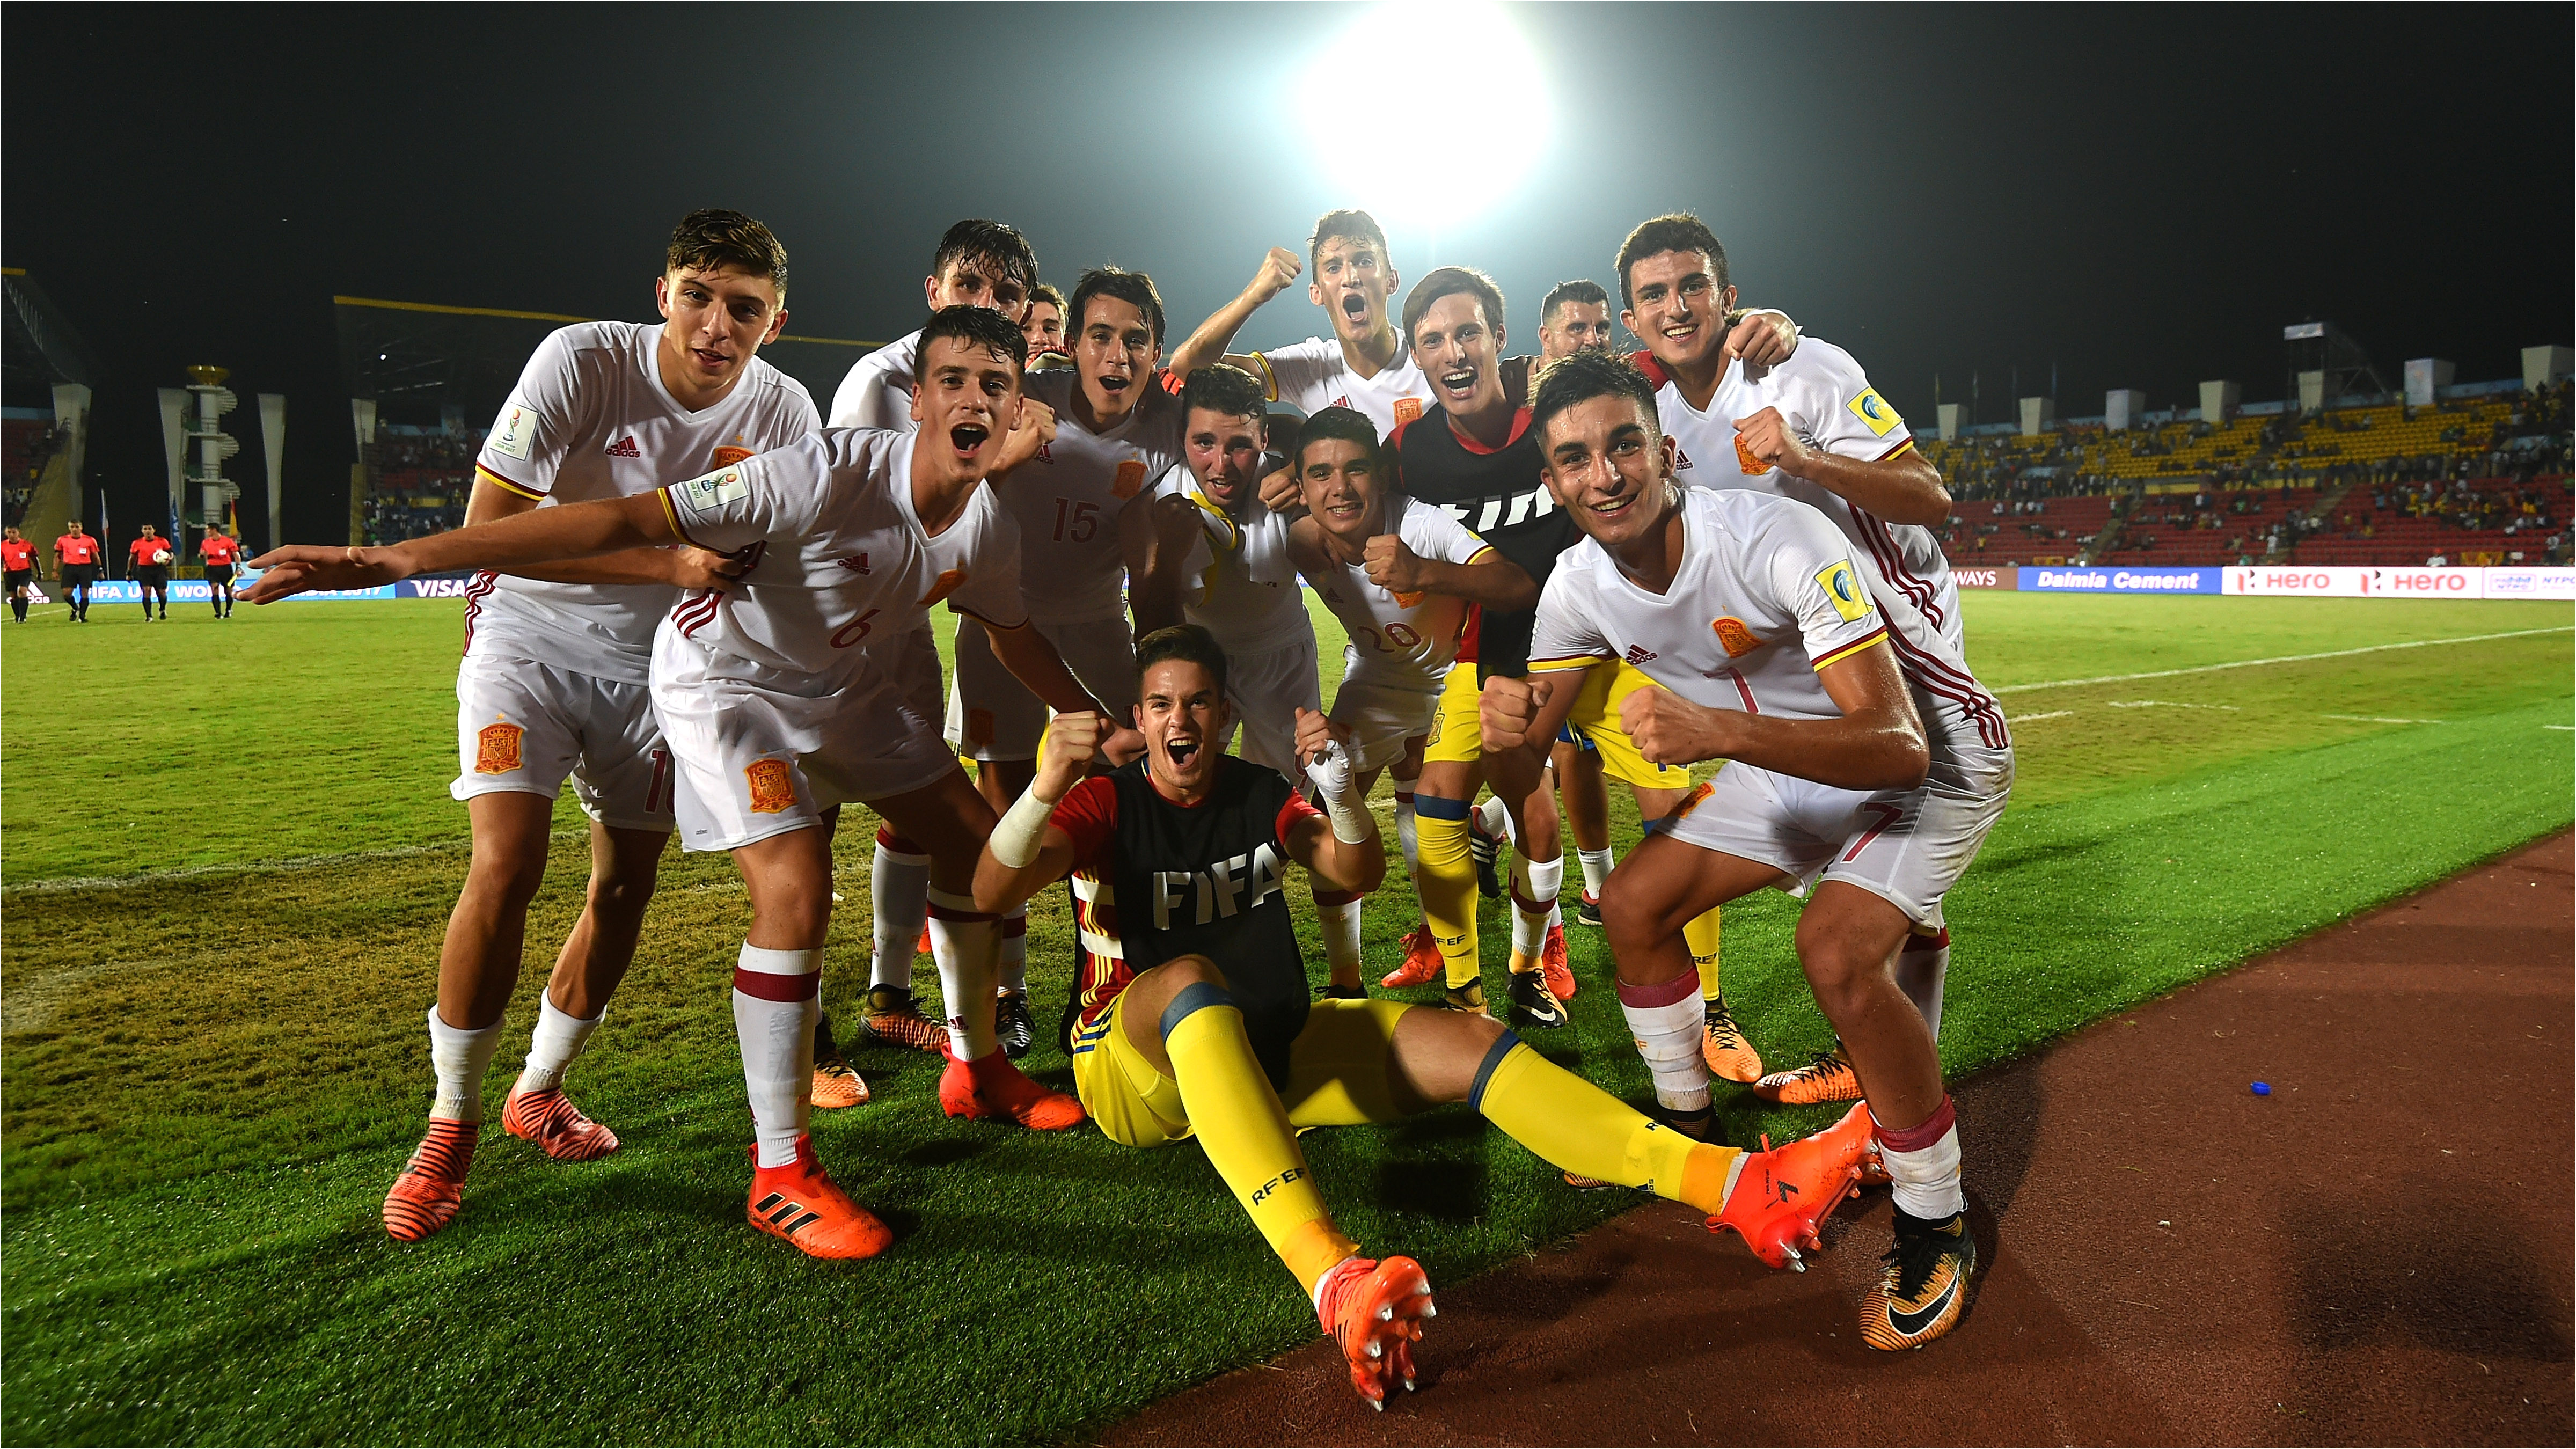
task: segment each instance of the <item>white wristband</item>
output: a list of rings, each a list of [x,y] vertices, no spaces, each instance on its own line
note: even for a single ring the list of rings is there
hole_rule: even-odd
[[[1363,805],[1346,797],[1325,796],[1324,800],[1325,810],[1335,839],[1342,844],[1355,845],[1371,839],[1375,834],[1374,824]]]
[[[1052,815],[1054,806],[1039,799],[1033,788],[1021,795],[1001,818],[988,839],[987,845],[997,862],[1013,870],[1025,868],[1035,860],[1039,852],[1044,831]]]

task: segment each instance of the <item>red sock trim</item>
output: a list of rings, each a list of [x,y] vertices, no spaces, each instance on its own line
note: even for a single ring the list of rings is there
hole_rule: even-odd
[[[959,910],[943,906],[934,900],[927,904],[927,916],[931,919],[953,923],[997,922],[1001,919],[994,914]],[[1022,930],[1026,931],[1023,917]]]
[[[1955,1113],[1951,1098],[1945,1094],[1938,1108],[1919,1125],[1902,1129],[1891,1129],[1878,1122],[1873,1112],[1872,1119],[1877,1128],[1876,1135],[1883,1149],[1889,1152],[1905,1153],[1921,1151],[1934,1146],[1955,1126]]]
[[[876,845],[893,853],[915,855],[924,855],[928,853],[922,846],[896,833],[890,825],[881,823],[876,834]]]
[[[1004,940],[1023,937],[1027,934],[1027,925],[1025,914],[1000,918],[1000,935]]]
[[[1525,914],[1533,916],[1544,916],[1553,906],[1553,902],[1535,902],[1523,896],[1515,887],[1510,893],[1515,906]]]
[[[1945,926],[1936,936],[1910,935],[1902,949],[1903,954],[1934,952],[1948,949],[1950,945],[1950,936]]]
[[[1317,908],[1337,908],[1362,899],[1362,893],[1353,891],[1318,890],[1313,892],[1312,899]]]
[[[1394,799],[1401,805],[1409,805],[1414,802],[1415,792],[1407,790],[1398,790],[1394,792]]]
[[[746,995],[771,1002],[792,1003],[815,999],[819,992],[820,972],[790,975],[747,970],[737,967],[733,979],[733,988]]]
[[[1700,985],[1697,974],[1687,971],[1667,982],[1649,985],[1635,985],[1622,981],[1616,983],[1617,994],[1623,1005],[1644,1008],[1668,1006],[1698,994]]]

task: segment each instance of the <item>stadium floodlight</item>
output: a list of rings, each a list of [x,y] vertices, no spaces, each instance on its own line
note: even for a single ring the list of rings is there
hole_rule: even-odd
[[[1299,93],[1309,99],[1308,117],[1382,117],[1376,136],[1404,144],[1373,144],[1369,135],[1343,121],[1318,131],[1317,165],[1333,188],[1333,204],[1363,206],[1390,229],[1397,246],[1432,245],[1513,193],[1544,151],[1553,133],[1553,104],[1535,52],[1509,14],[1488,0],[1397,0],[1368,12],[1315,56]]]

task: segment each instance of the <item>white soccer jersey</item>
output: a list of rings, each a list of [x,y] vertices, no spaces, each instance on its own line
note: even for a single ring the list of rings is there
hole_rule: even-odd
[[[1351,407],[1369,418],[1382,439],[1403,422],[1421,416],[1431,405],[1432,390],[1408,348],[1400,346],[1395,362],[1372,377],[1363,379],[1350,369],[1338,340],[1311,337],[1300,344],[1250,354],[1260,362],[1270,402],[1286,402],[1308,416],[1328,406]]]
[[[1162,386],[1160,373],[1136,380],[1143,393],[1126,419],[1104,433],[1092,433],[1075,417],[1071,404],[1079,374],[1068,369],[1027,374],[1025,394],[1053,408],[1057,419],[1056,437],[1032,458],[995,483],[1005,507],[1018,524],[1024,560],[1021,582],[1030,612],[1061,624],[1124,616],[1124,562],[1118,520],[1125,507],[1182,459],[1182,416],[1179,400]]]
[[[1186,464],[1173,466],[1156,484],[1155,496],[1175,495],[1187,498],[1199,509],[1202,531],[1185,561],[1185,617],[1208,630],[1229,654],[1259,653],[1313,640],[1313,632],[1294,565],[1287,556],[1290,523],[1254,498],[1245,499],[1243,516],[1235,517],[1206,497]]]
[[[656,351],[663,323],[597,322],[559,328],[537,346],[477,458],[477,478],[542,505],[628,497],[789,443],[820,426],[804,386],[754,356],[723,400],[693,413],[673,399],[660,378]],[[468,586],[466,654],[524,658],[593,677],[637,684],[647,681],[654,628],[677,594],[670,586],[554,583],[483,573]]]
[[[854,364],[834,392],[828,421],[830,426],[912,432],[918,428],[910,415],[921,330],[917,331],[866,354]]]
[[[1964,645],[1957,591],[1946,556],[1929,528],[1881,520],[1820,485],[1771,469],[1749,469],[1737,448],[1734,421],[1771,406],[1808,445],[1843,456],[1874,461],[1894,456],[1913,444],[1902,418],[1875,390],[1849,352],[1813,337],[1804,337],[1789,360],[1763,369],[1730,362],[1706,411],[1692,408],[1679,387],[1643,352],[1637,358],[1656,382],[1660,425],[1680,446],[1675,477],[1686,485],[1703,488],[1749,488],[1798,499],[1822,510],[1854,545],[1873,594],[1893,621],[1916,615],[1963,657]]]
[[[1696,704],[1796,719],[1837,718],[1841,713],[1817,677],[1819,670],[1886,637],[1904,663],[1906,644],[1888,628],[1841,536],[1818,511],[1797,501],[1743,489],[1687,490],[1682,495],[1685,532],[1682,567],[1668,591],[1652,594],[1623,577],[1609,553],[1589,538],[1567,553],[1544,588],[1533,630],[1531,673],[1583,668],[1606,659],[1623,659],[1657,683]],[[1937,637],[1924,681],[1905,671],[1936,762],[2009,747],[2000,710]]]
[[[858,644],[918,628],[939,601],[995,627],[1017,628],[1029,618],[1020,600],[1020,562],[1016,528],[985,487],[977,486],[960,517],[934,537],[926,534],[914,508],[910,474],[916,435],[864,429],[828,429],[752,459],[662,490],[675,531],[693,545],[738,556],[749,550],[750,568],[727,590],[694,592],[670,612],[671,630],[709,655],[705,677],[739,681],[777,694],[818,697],[837,691],[866,669]]]
[[[1347,631],[1346,674],[1363,674],[1375,681],[1438,691],[1455,659],[1471,606],[1457,597],[1426,593],[1397,594],[1371,582],[1363,565],[1336,565],[1307,574],[1308,581]],[[1397,519],[1396,535],[1417,557],[1455,564],[1477,563],[1495,551],[1445,510],[1399,495],[1389,495],[1384,505]]]

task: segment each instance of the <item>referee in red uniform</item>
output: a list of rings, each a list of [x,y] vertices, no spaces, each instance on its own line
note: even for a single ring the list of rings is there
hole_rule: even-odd
[[[52,547],[58,566],[58,577],[71,610],[71,622],[86,622],[91,585],[95,582],[102,552],[99,540],[85,532],[83,524],[76,518],[68,524],[68,531],[55,540]]]
[[[159,619],[166,621],[169,568],[174,556],[170,540],[158,535],[153,525],[142,525],[140,536],[129,545],[132,578],[139,584],[141,601],[147,621],[153,620],[155,598],[159,601]]]
[[[5,539],[0,539],[0,569],[4,569],[7,595],[15,622],[26,622],[29,605],[28,588],[35,575],[36,551],[31,542],[24,539],[18,529],[13,527],[5,529]]]
[[[210,602],[219,620],[231,617],[234,596],[233,581],[242,550],[239,540],[225,533],[210,531],[200,542],[198,550],[204,565],[204,576],[210,587]]]

